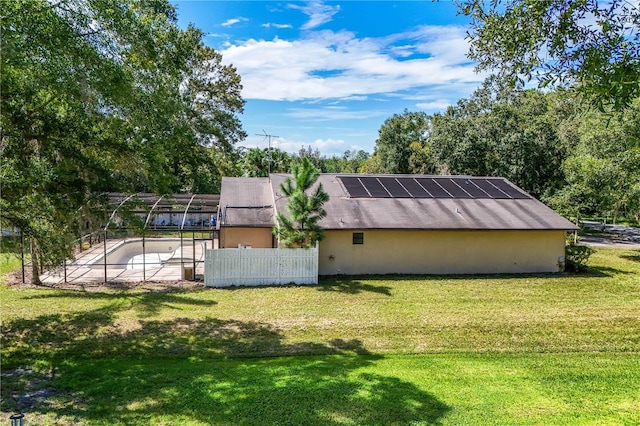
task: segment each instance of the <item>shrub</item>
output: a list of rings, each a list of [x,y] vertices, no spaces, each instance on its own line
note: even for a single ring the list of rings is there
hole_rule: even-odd
[[[585,270],[587,267],[588,260],[591,255],[594,251],[591,247],[583,245],[567,244],[565,252],[565,269],[568,271],[579,272]]]

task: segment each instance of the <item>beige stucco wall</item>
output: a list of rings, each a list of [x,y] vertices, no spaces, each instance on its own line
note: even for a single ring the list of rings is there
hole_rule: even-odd
[[[352,245],[352,235],[354,231],[337,231],[327,230],[325,239],[321,241],[319,248],[319,274],[324,275],[345,274],[349,275],[402,273],[413,274],[447,274],[559,272],[558,262],[559,257],[564,257],[565,231],[364,231],[364,245]]]
[[[257,228],[221,227],[219,237],[219,248],[238,248],[239,243],[245,246],[249,245],[253,248],[272,248],[272,228]]]

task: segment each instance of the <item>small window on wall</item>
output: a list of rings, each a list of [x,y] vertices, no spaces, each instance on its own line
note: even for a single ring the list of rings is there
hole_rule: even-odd
[[[361,245],[364,243],[364,234],[361,232],[356,232],[354,233],[353,234],[353,244],[356,245],[356,244]]]

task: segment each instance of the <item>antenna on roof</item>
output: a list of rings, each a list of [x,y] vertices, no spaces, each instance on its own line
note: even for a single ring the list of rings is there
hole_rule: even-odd
[[[263,128],[263,134],[255,134],[260,136],[264,136],[265,139],[268,139],[268,176],[270,175],[271,155],[271,138],[279,138],[279,136],[275,135],[267,134],[267,133]]]

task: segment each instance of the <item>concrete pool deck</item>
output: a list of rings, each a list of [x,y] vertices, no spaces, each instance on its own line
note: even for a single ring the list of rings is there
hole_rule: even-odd
[[[108,256],[125,243],[141,239],[115,239],[106,241],[106,249],[104,244],[99,244],[77,255],[73,261],[66,262],[66,283],[130,282],[155,281],[175,281],[183,279],[183,267],[193,269],[193,264],[195,259],[195,276],[204,275],[204,261],[205,249],[217,248],[217,240],[198,240],[194,248],[191,239],[185,239],[182,251],[178,246],[176,251],[181,251],[171,262],[165,263],[160,266],[156,264],[146,265],[146,269],[138,268],[133,269],[125,261],[120,265],[107,265],[105,278],[105,269],[102,262],[106,250]],[[49,285],[65,283],[65,267],[62,266],[45,272],[40,277],[42,282]]]

